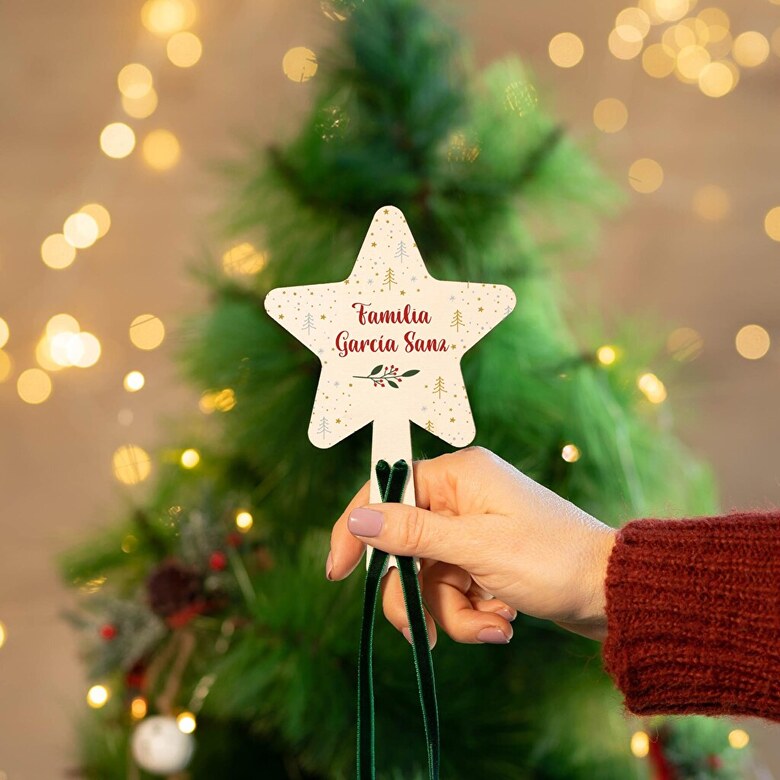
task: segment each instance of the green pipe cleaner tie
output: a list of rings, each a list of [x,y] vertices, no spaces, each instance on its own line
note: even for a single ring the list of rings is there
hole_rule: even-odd
[[[438,714],[433,664],[418,577],[413,557],[397,555],[397,560],[412,642],[412,649],[425,731],[429,780],[438,780],[440,768],[440,746]],[[360,780],[375,780],[375,721],[372,660],[374,617],[381,580],[387,566],[388,553],[374,548],[369,563],[365,585],[358,667],[357,762],[357,775]],[[391,465],[381,459],[375,467],[383,502],[400,502],[409,473],[409,464],[402,459]]]

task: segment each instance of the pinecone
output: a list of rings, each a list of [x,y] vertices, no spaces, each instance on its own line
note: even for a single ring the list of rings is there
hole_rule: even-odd
[[[174,560],[163,562],[152,572],[147,581],[147,588],[150,609],[157,615],[163,618],[167,618],[204,601],[203,578],[200,573]]]

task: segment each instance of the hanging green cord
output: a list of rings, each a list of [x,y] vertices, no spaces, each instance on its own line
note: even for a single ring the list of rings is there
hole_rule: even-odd
[[[412,641],[412,648],[425,731],[429,780],[438,780],[440,768],[439,727],[433,664],[416,567],[412,557],[399,556],[397,560]],[[389,554],[374,548],[366,576],[358,666],[357,767],[358,780],[375,780],[375,723],[372,658],[374,617],[381,579],[386,569]],[[383,459],[376,464],[376,473],[383,502],[400,502],[409,473],[409,464],[404,460],[398,460],[392,467]]]

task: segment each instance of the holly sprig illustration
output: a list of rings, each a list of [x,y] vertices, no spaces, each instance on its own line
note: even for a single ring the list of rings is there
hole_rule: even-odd
[[[353,376],[353,378],[368,379],[372,381],[374,387],[383,387],[388,386],[397,390],[404,378],[408,378],[420,373],[417,369],[408,370],[400,374],[398,373],[400,369],[394,365],[386,366],[381,364],[374,367],[368,375],[362,376]]]

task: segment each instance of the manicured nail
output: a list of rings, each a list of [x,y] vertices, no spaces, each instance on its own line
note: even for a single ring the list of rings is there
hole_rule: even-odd
[[[333,565],[333,559],[332,552],[329,552],[326,562],[325,571],[327,580],[332,580],[331,576]]]
[[[509,639],[498,627],[485,627],[478,632],[477,639],[482,642],[496,644],[505,644],[509,643]]]
[[[349,531],[354,535],[366,537],[374,537],[380,534],[383,524],[383,516],[381,512],[366,508],[356,508],[350,515],[348,522]]]
[[[505,607],[503,607],[495,612],[497,614],[503,617],[507,620],[511,622],[517,617],[517,613],[510,609]]]
[[[412,644],[412,639],[410,629],[407,627],[402,628],[402,633],[409,643]],[[432,650],[436,643],[430,644],[431,640],[429,635],[429,643]]]

